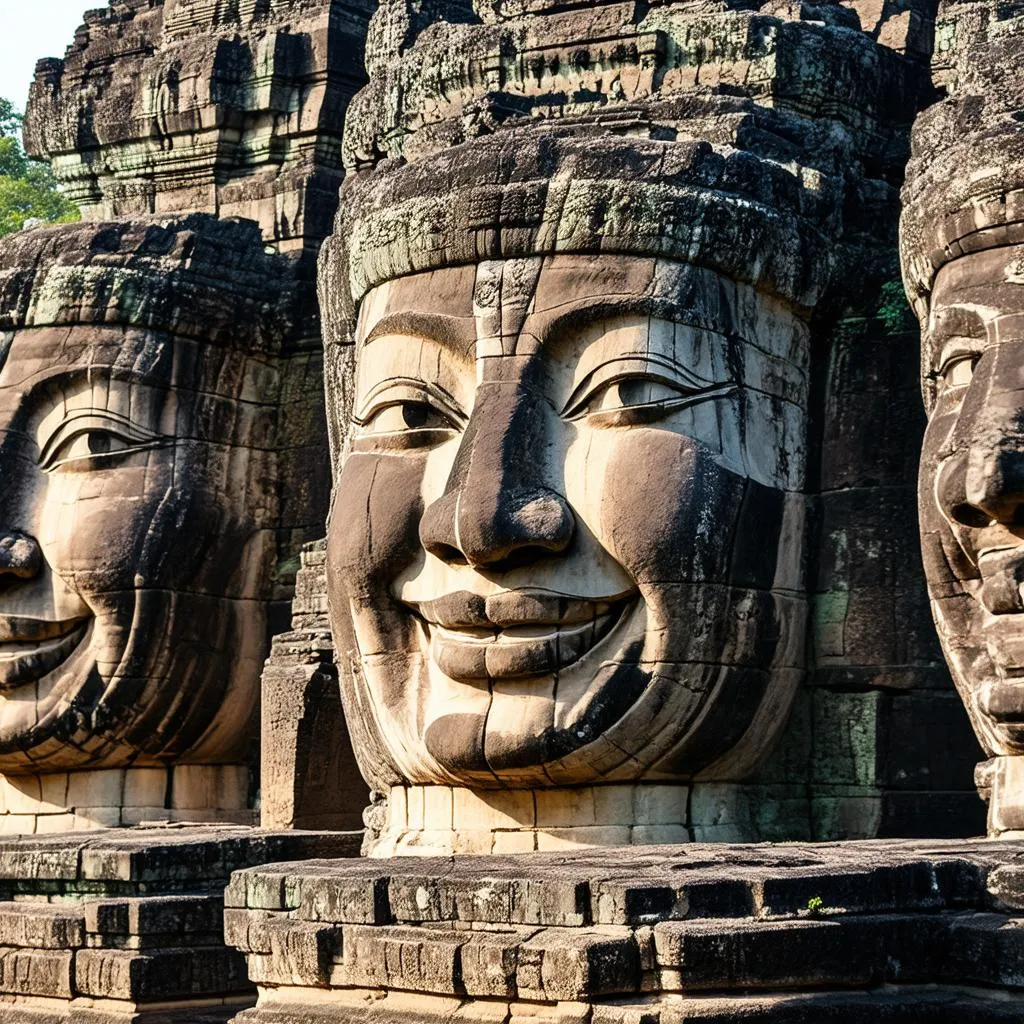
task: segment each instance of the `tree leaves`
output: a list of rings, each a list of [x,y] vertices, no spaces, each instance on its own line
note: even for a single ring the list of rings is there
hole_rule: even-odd
[[[0,236],[21,230],[26,220],[38,219],[48,223],[64,223],[80,220],[78,208],[58,191],[48,164],[29,159],[22,148],[20,137],[23,118],[14,108],[9,100],[0,98]]]

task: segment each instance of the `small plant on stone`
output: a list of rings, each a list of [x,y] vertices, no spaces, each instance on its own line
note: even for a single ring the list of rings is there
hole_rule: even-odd
[[[824,906],[824,900],[819,896],[812,896],[807,903],[807,910],[810,915],[815,916],[821,912]]]

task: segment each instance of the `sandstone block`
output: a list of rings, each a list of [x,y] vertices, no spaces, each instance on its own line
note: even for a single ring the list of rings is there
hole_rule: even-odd
[[[639,984],[639,951],[633,934],[626,929],[607,928],[600,931],[580,931],[564,929],[547,929],[538,933],[521,946],[516,978],[520,999],[585,1001],[589,998],[637,991]]]

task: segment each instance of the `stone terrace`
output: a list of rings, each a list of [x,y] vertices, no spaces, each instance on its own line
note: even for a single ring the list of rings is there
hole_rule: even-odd
[[[7,1024],[111,1024],[130,1021],[222,1023],[238,1009],[255,1001],[242,956],[224,945],[222,889],[232,871],[269,860],[358,853],[360,834],[270,833],[243,827],[196,826],[152,828],[0,839],[0,1020]]]
[[[261,987],[260,1003],[236,1020],[267,1024],[372,1019],[521,1021],[536,1018],[595,1024],[637,1024],[721,1020],[818,1021],[827,1010],[844,1022],[889,1020],[978,1022],[1019,1020],[1024,974],[1024,870],[1024,844],[975,841],[865,842],[839,844],[759,846],[702,845],[455,859],[393,859],[386,861],[317,861],[249,869],[234,874],[226,895],[226,939],[248,955],[250,978]]]

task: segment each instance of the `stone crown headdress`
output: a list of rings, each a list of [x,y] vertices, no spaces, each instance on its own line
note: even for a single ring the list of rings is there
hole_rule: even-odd
[[[1024,78],[1020,70],[1024,55],[1024,19],[1012,5],[960,0],[942,6],[937,31],[939,46],[934,63],[937,81],[947,83],[950,95],[921,114],[913,129],[912,158],[907,169],[900,233],[901,260],[907,292],[920,319],[926,318],[934,278],[942,266],[964,254],[1006,245],[1024,243]]]
[[[397,276],[488,259],[560,253],[653,255],[694,262],[755,285],[807,313],[834,282],[833,267],[851,268],[842,247],[879,245],[877,225],[893,220],[905,132],[924,78],[922,67],[862,34],[855,14],[838,5],[764,5],[781,14],[690,1],[637,5],[598,2],[576,9],[510,0],[440,3],[427,0],[383,0],[371,23],[367,54],[370,83],[349,105],[343,145],[347,175],[335,228],[320,258],[320,296],[332,385],[345,393],[343,347],[350,343],[359,301],[372,287]],[[338,443],[343,428],[335,421],[331,437]]]
[[[84,223],[21,231],[0,241],[0,329],[80,324],[130,326],[150,329],[245,351],[280,352],[289,333],[290,315],[296,292],[294,262],[285,257],[266,253],[256,224],[245,221],[222,221],[210,215],[194,215],[117,223]]]

